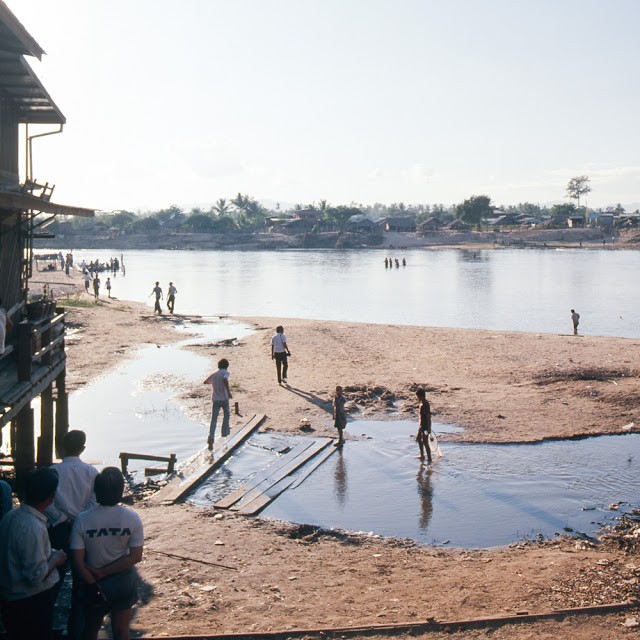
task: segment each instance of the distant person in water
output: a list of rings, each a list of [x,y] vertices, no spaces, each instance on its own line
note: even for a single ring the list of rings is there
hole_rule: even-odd
[[[283,326],[279,325],[276,329],[276,333],[272,336],[271,343],[271,357],[276,363],[277,378],[280,385],[283,382],[287,383],[288,363],[287,357],[291,355],[287,343]]]
[[[174,312],[175,298],[175,294],[177,294],[177,289],[171,281],[169,284],[167,300],[167,308],[172,315]]]
[[[343,394],[343,389],[340,385],[336,386],[333,402],[333,411],[334,425],[338,432],[338,440],[333,446],[341,447],[345,443],[343,432],[347,424],[347,416],[345,408],[346,399]]]
[[[229,401],[232,396],[229,385],[229,374],[228,370],[229,364],[228,360],[223,358],[218,363],[218,371],[210,375],[203,383],[212,385],[212,414],[208,439],[207,442],[209,451],[213,449],[218,416],[221,408],[223,411],[223,419],[221,433],[222,437],[227,437],[230,433],[230,405]]]
[[[402,265],[403,267],[406,266],[406,258],[403,258],[402,261]]]
[[[574,335],[578,335],[578,327],[580,318],[580,314],[578,313],[573,309],[571,309],[571,317],[573,325],[573,331]]]
[[[160,315],[162,315],[162,310],[160,304],[160,300],[163,299],[163,293],[158,281],[156,281],[155,286],[152,290],[150,296],[155,294],[155,300],[154,313],[156,312]]]
[[[419,387],[415,393],[419,401],[419,429],[415,440],[418,442],[420,451],[420,460],[424,462],[425,456],[425,449],[428,463],[432,463],[432,457],[429,442],[429,436],[431,433],[431,414],[430,405],[426,397],[425,389]]]

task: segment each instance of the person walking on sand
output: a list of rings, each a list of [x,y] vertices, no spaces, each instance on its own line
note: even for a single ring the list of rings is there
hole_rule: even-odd
[[[417,388],[416,395],[419,400],[419,429],[415,440],[419,443],[420,454],[420,460],[424,462],[425,456],[425,448],[429,465],[432,461],[432,457],[429,442],[429,437],[431,433],[431,412],[430,405],[426,397],[426,393],[424,388]]]
[[[578,327],[580,318],[580,314],[578,313],[573,309],[571,309],[571,317],[573,325],[573,333],[574,335],[578,335]]]
[[[163,299],[163,293],[158,281],[156,281],[155,286],[152,290],[150,296],[155,294],[155,299],[154,314],[156,311],[160,315],[162,315],[162,310],[160,304],[160,300]]]
[[[97,299],[99,298],[99,291],[101,282],[99,277],[97,273],[93,281],[94,296],[96,300]]]
[[[221,408],[223,411],[223,419],[221,433],[222,438],[230,435],[230,405],[229,401],[232,396],[229,385],[229,373],[228,371],[229,363],[227,359],[223,358],[218,363],[218,371],[210,375],[203,383],[212,385],[212,415],[207,443],[209,451],[213,449],[218,416]]]
[[[167,308],[172,315],[174,313],[175,297],[176,293],[177,295],[177,290],[171,281],[169,284],[167,300]]]
[[[111,282],[110,277],[107,277],[107,279],[105,283],[105,286],[107,290],[108,294],[108,298],[111,298]]]
[[[340,447],[345,443],[343,432],[347,424],[347,416],[345,406],[346,400],[343,394],[343,389],[340,385],[336,386],[333,402],[333,411],[334,425],[338,432],[338,440],[333,446]]]
[[[278,384],[287,383],[288,363],[287,357],[292,355],[287,344],[283,326],[279,325],[276,329],[276,333],[272,336],[271,343],[271,356],[272,360],[275,360],[277,373]]]
[[[84,274],[84,283],[86,292],[89,293],[89,288],[91,280],[91,277],[89,271],[85,271]]]

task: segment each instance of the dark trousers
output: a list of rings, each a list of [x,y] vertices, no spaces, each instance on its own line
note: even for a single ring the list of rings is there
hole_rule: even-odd
[[[160,314],[162,314],[162,310],[160,304],[160,298],[156,298],[155,302],[154,313],[157,312]]]
[[[13,601],[2,601],[2,617],[7,633],[8,640],[51,640],[53,636],[52,631],[54,605],[58,589],[55,586],[47,590],[31,597]]]
[[[68,637],[72,640],[80,640],[84,625],[84,615],[82,607],[80,589],[81,591],[82,582],[81,578],[77,576],[75,570],[71,566],[72,578],[72,587],[70,601],[70,609],[67,621],[67,627]],[[50,541],[52,548],[64,550],[68,557],[71,558],[71,552],[69,548],[69,543],[72,526],[69,520],[50,528],[48,532]],[[55,588],[55,602],[59,593],[63,586],[67,569],[70,564],[69,561],[57,569],[61,578]]]
[[[278,382],[280,383],[283,379],[286,380],[287,378],[288,364],[287,356],[286,352],[275,352],[274,355],[276,366]]]
[[[169,311],[173,314],[175,301],[175,297],[173,295],[169,295],[167,299],[167,307]]]

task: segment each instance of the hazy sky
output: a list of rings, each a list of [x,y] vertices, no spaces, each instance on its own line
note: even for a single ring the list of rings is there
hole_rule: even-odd
[[[593,188],[588,205],[640,202],[640,39],[640,2],[633,0],[60,0],[7,0],[7,4],[47,53],[42,62],[27,58],[68,120],[63,134],[34,141],[34,177],[57,183],[54,200],[73,205],[132,210],[207,203],[242,192],[257,198],[288,203],[306,203],[326,198],[332,204],[355,202],[455,203],[472,195],[487,194],[498,204],[561,201],[570,177],[589,174]]]

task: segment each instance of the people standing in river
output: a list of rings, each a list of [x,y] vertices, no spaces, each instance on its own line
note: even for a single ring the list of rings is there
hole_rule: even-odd
[[[167,307],[170,313],[174,314],[175,296],[177,293],[177,289],[171,281],[169,284],[167,300]]]
[[[388,258],[385,257],[384,263],[385,265],[385,269],[387,269],[389,265],[388,262]]]
[[[97,272],[93,281],[94,296],[96,300],[97,299],[99,298],[99,294],[100,284],[101,284],[100,279]]]
[[[578,327],[580,318],[580,314],[578,313],[573,309],[571,309],[571,317],[573,325],[573,333],[574,335],[578,335]]]
[[[399,261],[396,257],[395,262],[396,269],[397,268],[399,268],[400,264],[399,265]]]
[[[272,336],[271,343],[271,358],[275,361],[277,374],[278,384],[287,383],[288,365],[288,361],[287,359],[291,354],[288,347],[283,326],[279,325],[276,329],[276,333]]]
[[[335,390],[335,394],[333,400],[333,411],[334,425],[338,432],[338,440],[333,446],[341,447],[345,443],[343,432],[347,424],[347,416],[345,407],[346,399],[343,394],[343,389],[339,384]]]
[[[150,296],[155,294],[155,300],[154,313],[156,312],[160,315],[162,315],[162,310],[160,304],[160,300],[163,299],[163,293],[158,281],[156,281],[155,286],[152,290]]]
[[[111,282],[110,277],[107,277],[105,284],[108,294],[108,298],[111,298]]]
[[[406,265],[406,258],[403,258],[402,261],[402,266],[405,267]]]
[[[229,363],[227,359],[223,358],[218,363],[218,371],[210,375],[203,383],[212,385],[212,415],[207,443],[209,451],[213,449],[218,416],[221,408],[223,411],[223,419],[221,433],[222,438],[230,435],[230,405],[229,401],[232,396],[229,385],[229,373],[228,371]]]
[[[416,439],[418,443],[420,451],[420,460],[425,461],[425,449],[426,451],[427,461],[430,465],[432,458],[429,441],[429,436],[431,433],[431,414],[430,405],[426,397],[426,392],[424,388],[417,388],[416,395],[419,401],[419,427]]]

